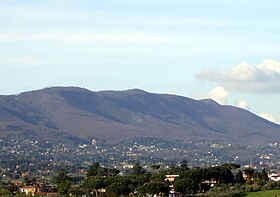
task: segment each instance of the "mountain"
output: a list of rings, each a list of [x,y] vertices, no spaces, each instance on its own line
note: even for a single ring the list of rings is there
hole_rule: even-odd
[[[53,87],[39,90],[27,92],[16,95],[0,96],[0,138],[31,138],[45,140],[86,140],[95,138],[109,144],[116,144],[126,140],[152,138],[173,141],[179,140],[184,141],[223,141],[240,144],[255,145],[279,141],[280,137],[280,126],[270,122],[255,115],[246,110],[231,106],[220,105],[212,100],[197,100],[175,95],[149,93],[139,89],[135,89],[124,91],[107,91],[93,92],[86,89],[74,87]]]

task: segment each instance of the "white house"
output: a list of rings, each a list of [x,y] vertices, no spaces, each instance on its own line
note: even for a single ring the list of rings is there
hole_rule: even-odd
[[[272,174],[268,174],[269,179],[273,181],[280,181],[280,174],[274,173],[270,173]]]

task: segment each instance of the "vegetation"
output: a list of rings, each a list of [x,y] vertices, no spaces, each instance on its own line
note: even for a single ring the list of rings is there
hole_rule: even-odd
[[[273,197],[280,196],[280,190],[264,190],[266,191],[251,192],[246,194],[246,197]]]
[[[96,197],[98,196],[103,197],[108,196],[112,197],[127,196],[136,196],[143,197],[149,195],[167,196],[171,188],[181,193],[183,197],[193,196],[200,197],[220,197],[271,196],[280,194],[280,187],[280,183],[269,181],[265,168],[259,171],[249,168],[243,170],[247,177],[247,180],[244,179],[239,165],[227,163],[220,166],[208,167],[203,168],[199,167],[189,167],[187,161],[182,161],[180,165],[172,166],[168,169],[161,169],[161,166],[153,166],[149,172],[141,166],[140,163],[135,163],[132,169],[121,176],[119,171],[113,168],[104,168],[98,163],[93,163],[88,169],[85,177],[69,176],[72,175],[63,169],[59,170],[51,182],[41,184],[36,179],[28,177],[23,178],[24,184],[40,187],[42,191],[49,192],[47,184],[55,184],[55,189],[51,192],[58,192],[58,195],[65,196],[81,196],[83,195]],[[0,196],[10,196],[19,195],[19,187],[11,182],[2,181],[0,187]],[[170,182],[166,179],[166,175],[176,175],[175,181]]]

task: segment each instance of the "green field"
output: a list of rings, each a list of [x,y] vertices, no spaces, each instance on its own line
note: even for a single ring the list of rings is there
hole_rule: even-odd
[[[271,197],[275,196],[280,197],[280,190],[269,190],[265,191],[253,192],[247,193],[246,197]]]

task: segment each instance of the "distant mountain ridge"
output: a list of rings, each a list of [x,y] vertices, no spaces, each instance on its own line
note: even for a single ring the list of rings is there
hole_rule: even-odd
[[[196,100],[185,97],[166,94],[159,94],[149,93],[139,89],[135,89],[124,91],[107,91],[93,92],[86,89],[74,87],[53,87],[40,90],[26,92],[16,95],[0,96],[0,138],[10,137],[27,136],[44,139],[55,140],[53,134],[66,137],[70,139],[85,139],[94,138],[99,139],[109,144],[119,143],[128,139],[145,138],[154,138],[173,141],[179,140],[188,141],[194,141],[198,140],[207,141],[227,141],[232,143],[236,143],[253,145],[264,144],[270,142],[278,142],[280,139],[280,126],[259,117],[243,109],[231,106],[223,106],[209,99],[201,100]]]

